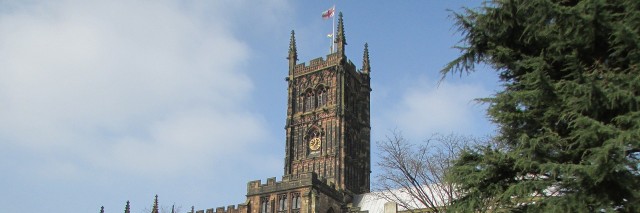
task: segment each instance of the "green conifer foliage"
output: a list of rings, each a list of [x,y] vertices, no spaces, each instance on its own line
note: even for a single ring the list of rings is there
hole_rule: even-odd
[[[480,9],[468,9],[455,15],[457,24],[464,36],[459,57],[451,62],[443,69],[442,74],[471,72],[477,63],[486,63],[496,69],[504,88],[492,96],[481,100],[489,104],[488,114],[499,127],[498,139],[505,147],[481,147],[463,152],[448,175],[448,179],[458,185],[464,194],[452,206],[455,211],[572,212],[640,212],[640,0],[495,0],[484,4]]]

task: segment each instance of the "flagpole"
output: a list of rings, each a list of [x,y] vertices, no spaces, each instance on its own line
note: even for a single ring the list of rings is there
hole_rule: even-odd
[[[335,36],[336,38],[335,31],[335,3],[333,6],[333,12],[332,16],[333,14],[332,21],[332,40],[331,49],[331,53],[335,52]]]
[[[329,36],[330,46],[330,50],[329,54],[332,54],[333,52],[333,42],[334,44],[333,39],[333,35],[331,34],[329,35],[327,36]]]

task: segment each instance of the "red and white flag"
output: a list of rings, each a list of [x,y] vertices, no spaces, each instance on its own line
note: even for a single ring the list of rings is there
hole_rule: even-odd
[[[334,16],[335,6],[333,6],[333,7],[327,10],[322,13],[322,18],[325,19],[325,20],[330,18]]]

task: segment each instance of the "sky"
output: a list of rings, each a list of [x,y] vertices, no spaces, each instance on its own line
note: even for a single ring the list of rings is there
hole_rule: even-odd
[[[372,71],[371,113],[373,166],[377,159],[376,143],[395,130],[413,142],[419,143],[435,133],[486,136],[494,133],[496,127],[486,118],[486,106],[473,102],[475,98],[487,97],[500,89],[496,73],[481,65],[473,74],[449,75],[442,81],[439,71],[460,52],[453,48],[461,38],[451,17],[452,11],[480,6],[480,1],[430,1],[416,0],[394,1],[366,1],[222,0],[216,1],[180,0],[108,0],[0,0],[0,171],[0,212],[98,212],[103,205],[106,212],[122,212],[126,201],[130,199],[132,212],[140,212],[151,207],[154,195],[158,194],[161,206],[179,205],[185,213],[189,208],[204,209],[237,204],[245,201],[246,185],[248,181],[282,176],[285,136],[287,53],[291,29],[296,31],[299,63],[328,55],[332,22],[321,19],[321,13],[335,4],[337,10],[344,13],[347,57],[361,68],[364,43],[368,42]],[[375,179],[378,171],[374,165],[371,179]]]

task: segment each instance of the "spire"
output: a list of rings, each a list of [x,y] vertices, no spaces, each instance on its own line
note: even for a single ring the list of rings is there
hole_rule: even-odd
[[[154,203],[152,210],[152,212],[150,213],[159,213],[158,206],[158,196],[156,193]]]
[[[175,209],[174,206],[175,208],[175,204],[173,205],[172,206],[171,213],[175,213],[174,209]]]
[[[291,32],[290,44],[289,49],[289,54],[287,58],[289,60],[297,61],[297,50],[296,48],[295,33],[293,29]]]
[[[296,65],[298,58],[296,46],[295,35],[295,33],[293,29],[291,32],[290,44],[289,49],[289,53],[287,58],[289,61],[289,76],[292,77],[293,77],[294,69]]]
[[[130,202],[128,201],[127,200],[125,208],[124,213],[130,213]]]
[[[190,213],[195,213],[194,208],[196,207],[192,206],[191,211]]]
[[[100,213],[104,213],[104,206],[101,206]]]
[[[347,44],[344,31],[343,17],[342,12],[339,13],[338,26],[336,40],[334,41],[337,45],[337,51],[344,55],[344,49],[346,44]]]
[[[363,58],[362,69],[363,73],[367,73],[366,74],[370,73],[370,65],[369,58],[368,43],[365,43],[364,48]]]

